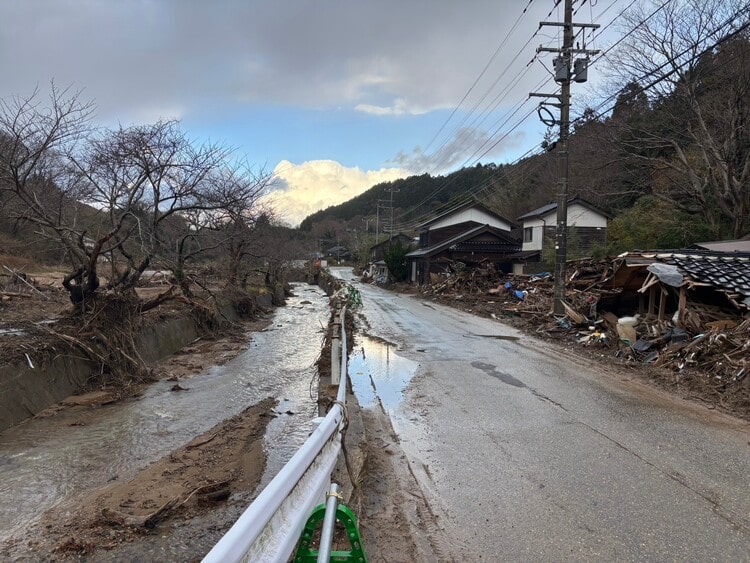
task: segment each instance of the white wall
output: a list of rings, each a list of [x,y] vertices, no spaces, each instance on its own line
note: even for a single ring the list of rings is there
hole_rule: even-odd
[[[522,251],[542,250],[543,232],[545,224],[543,220],[539,219],[525,220],[523,225],[524,233],[526,228],[533,228],[532,241],[530,242],[522,242]],[[555,226],[555,220],[553,216],[552,222],[548,222],[546,226]]]
[[[578,203],[574,203],[568,207],[568,226],[589,227],[607,228],[607,218],[583,206]],[[556,215],[552,214],[555,219],[552,220],[556,221]]]
[[[607,218],[585,207],[578,203],[574,203],[568,207],[568,214],[567,223],[569,227],[586,227],[607,228]],[[524,221],[523,228],[533,228],[532,242],[524,242],[522,246],[522,251],[541,250],[543,239],[543,229],[545,225],[551,227],[556,227],[557,221],[557,212],[554,210],[538,219],[533,219]]]
[[[500,220],[481,210],[474,208],[469,208],[455,214],[447,216],[434,223],[429,226],[430,230],[444,227],[469,221],[474,221],[482,225],[487,224],[493,227],[508,231],[511,231],[511,226],[508,222]]]

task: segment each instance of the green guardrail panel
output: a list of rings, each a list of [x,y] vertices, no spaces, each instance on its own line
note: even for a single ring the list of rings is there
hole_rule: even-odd
[[[352,511],[344,505],[338,505],[336,512],[336,520],[345,527],[351,550],[347,551],[332,551],[330,555],[330,561],[352,561],[360,563],[366,563],[367,561],[362,544],[356,518]],[[293,558],[294,563],[317,563],[318,551],[311,548],[312,539],[319,524],[323,521],[325,514],[325,504],[321,504],[314,509],[303,530],[295,557]]]

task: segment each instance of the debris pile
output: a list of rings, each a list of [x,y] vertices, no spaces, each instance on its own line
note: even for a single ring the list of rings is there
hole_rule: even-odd
[[[553,315],[554,290],[552,277],[548,272],[522,276],[496,273],[492,268],[460,271],[437,280],[422,290],[423,296],[462,307],[472,312],[494,317],[512,317],[514,322],[543,335],[574,340],[578,345],[610,350],[611,355],[632,364],[637,363],[671,369],[675,374],[675,383],[700,376],[714,393],[742,389],[745,407],[750,415],[750,380],[747,376],[750,362],[750,255],[743,253],[712,253],[701,251],[629,253],[613,259],[598,261],[589,259],[569,262],[564,305],[565,315]]]

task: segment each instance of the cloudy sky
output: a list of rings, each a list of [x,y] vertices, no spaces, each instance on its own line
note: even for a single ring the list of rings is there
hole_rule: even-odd
[[[71,85],[97,104],[96,121],[110,127],[177,117],[190,137],[225,142],[259,166],[277,174],[275,201],[289,223],[294,225],[311,212],[347,200],[379,182],[424,172],[442,173],[479,162],[510,162],[541,142],[544,130],[535,113],[521,120],[537,103],[525,99],[549,74],[552,56],[547,53],[527,67],[539,44],[558,46],[557,28],[543,28],[532,39],[540,21],[563,19],[550,0],[11,0],[0,0],[0,97],[29,94],[37,86],[43,91],[53,79],[58,86]],[[608,23],[627,1],[590,1],[582,4],[574,21]],[[586,87],[575,85],[582,96]]]

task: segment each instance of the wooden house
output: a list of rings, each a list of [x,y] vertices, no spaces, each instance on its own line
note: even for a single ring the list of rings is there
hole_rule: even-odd
[[[407,254],[411,282],[421,284],[430,283],[431,275],[448,274],[458,261],[468,267],[490,263],[500,270],[510,271],[510,263],[505,257],[520,251],[520,244],[511,233],[513,223],[478,203],[469,203],[440,215],[418,226],[419,234],[419,248]]]
[[[554,202],[529,212],[517,218],[522,224],[523,238],[521,252],[513,256],[513,273],[518,274],[539,272],[548,267],[544,259],[554,255],[558,203]],[[603,250],[606,244],[606,232],[609,215],[586,201],[576,197],[568,201],[567,242],[568,257],[572,259],[591,255],[592,251],[598,247]]]
[[[414,245],[414,239],[411,237],[403,233],[399,233],[390,238],[390,237],[370,247],[370,262],[373,263],[384,259],[388,250],[392,244],[399,243],[405,248],[407,248],[411,245]]]
[[[392,245],[400,244],[405,250],[415,245],[412,237],[402,233],[398,233],[371,247],[369,251],[370,262],[366,274],[379,284],[385,284],[391,282],[391,275],[385,262],[385,258]]]

